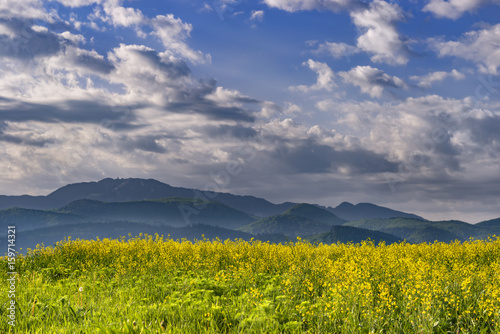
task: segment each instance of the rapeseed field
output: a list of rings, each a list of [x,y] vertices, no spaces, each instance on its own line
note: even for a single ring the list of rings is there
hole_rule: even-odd
[[[0,284],[0,333],[312,333],[500,333],[500,239],[449,243],[376,245],[369,241],[358,244],[315,245],[299,240],[285,245],[241,240],[203,240],[195,242],[141,235],[133,238],[116,240],[66,240],[51,247],[39,247],[16,259],[16,322],[14,327],[7,323],[7,283]],[[6,282],[8,270],[1,270],[2,282]],[[7,268],[7,257],[0,260],[1,268]]]

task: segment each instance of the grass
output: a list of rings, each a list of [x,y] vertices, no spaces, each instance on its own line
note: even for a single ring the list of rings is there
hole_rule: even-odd
[[[0,287],[0,333],[61,333],[475,333],[498,333],[500,329],[500,240],[476,241],[411,245],[403,243],[389,245],[364,242],[360,244],[314,245],[303,241],[281,245],[258,242],[207,240],[195,242],[170,240],[159,237],[141,236],[127,240],[67,240],[52,247],[40,247],[16,258],[18,275],[16,285],[16,327],[7,323],[8,287],[4,282]],[[6,269],[0,275],[3,283],[8,277]],[[7,258],[1,258],[0,265],[7,268]]]

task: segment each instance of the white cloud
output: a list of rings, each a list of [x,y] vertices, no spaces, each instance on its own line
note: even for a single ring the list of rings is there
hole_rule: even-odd
[[[251,13],[250,20],[261,21],[263,21],[264,15],[264,11],[262,10],[253,10]]]
[[[94,4],[99,4],[103,2],[105,0],[58,0],[56,1],[67,7],[73,7],[71,8],[87,6]]]
[[[395,22],[402,20],[404,16],[400,7],[396,4],[391,4],[381,0],[374,0],[370,4],[368,9],[351,12],[351,16],[355,25],[364,31],[362,35],[357,38],[357,46],[360,50],[375,54],[370,58],[374,62],[384,62],[390,64],[402,65],[408,63],[408,53],[406,45],[401,39],[395,27]]]
[[[118,0],[107,0],[103,5],[104,11],[112,21],[113,25],[127,27],[135,25],[136,26],[141,25],[145,23],[146,19],[142,12],[137,9],[129,7],[126,8],[121,6],[122,1]]]
[[[303,92],[307,92],[313,90],[324,90],[331,91],[336,85],[334,80],[335,76],[334,72],[331,69],[326,63],[318,62],[310,59],[302,64],[304,66],[308,66],[312,71],[316,72],[317,76],[317,81],[315,85],[309,86],[302,85],[289,87],[290,90],[298,90]]]
[[[303,10],[319,10],[324,9],[328,10],[337,11],[348,8],[357,4],[359,2],[355,0],[263,0],[268,6],[291,12]]]
[[[440,57],[449,56],[459,57],[473,62],[477,64],[481,72],[485,73],[498,74],[498,68],[500,65],[500,24],[480,30],[470,31],[465,34],[461,40],[457,41],[445,41],[438,39],[429,39],[430,46],[437,52]]]
[[[317,49],[313,52],[318,53],[324,53],[324,52],[328,53],[334,58],[348,57],[353,54],[354,54],[360,51],[356,47],[343,43],[325,42],[325,43],[319,45]]]
[[[386,87],[398,88],[402,88],[406,86],[404,82],[399,78],[393,75],[392,77],[381,70],[367,66],[358,66],[347,72],[339,72],[339,74],[343,79],[346,82],[359,87],[363,93],[367,93],[372,97],[380,97]]]
[[[447,78],[452,78],[456,80],[461,80],[465,78],[465,75],[461,73],[454,68],[451,72],[439,71],[433,72],[428,74],[424,76],[411,76],[410,79],[413,80],[418,81],[418,86],[424,88],[432,88],[432,83],[442,81]]]
[[[151,23],[154,29],[152,34],[157,36],[160,39],[167,50],[171,50],[175,53],[193,62],[198,63],[203,62],[210,57],[205,58],[202,52],[191,49],[186,43],[186,39],[189,37],[192,30],[192,25],[188,23],[184,23],[180,18],[176,18],[171,14],[166,15],[159,15],[152,19]]]
[[[432,13],[438,17],[443,17],[451,19],[457,19],[462,16],[465,12],[469,12],[474,10],[488,3],[493,3],[500,4],[500,1],[496,0],[450,0],[446,1],[442,0],[430,0],[428,4],[424,7],[423,11]]]
[[[29,19],[45,19],[50,20],[51,18],[50,14],[46,13],[45,9],[43,7],[43,2],[39,0],[25,0],[21,1],[13,0],[2,0],[0,3],[0,18],[5,18],[10,19],[14,17],[16,18]]]

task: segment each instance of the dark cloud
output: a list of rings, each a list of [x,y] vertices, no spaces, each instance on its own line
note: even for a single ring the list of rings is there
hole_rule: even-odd
[[[215,80],[211,80],[207,82],[202,82],[198,88],[187,91],[179,91],[177,94],[177,102],[168,103],[165,107],[166,110],[170,112],[181,113],[195,113],[205,115],[207,118],[215,120],[229,120],[247,122],[254,122],[255,118],[249,110],[239,107],[233,106],[229,107],[225,106],[221,106],[216,102],[206,98],[211,93],[215,92],[216,86]],[[258,100],[248,99],[247,103],[258,103]]]
[[[477,143],[481,145],[490,145],[495,142],[500,143],[500,116],[494,116],[492,117],[487,117],[480,119],[470,118],[465,121],[465,124],[472,140]]]
[[[60,51],[63,47],[61,43],[62,40],[66,41],[50,31],[36,31],[32,29],[33,22],[18,20],[20,19],[12,19],[8,20],[4,19],[0,19],[0,24],[6,27],[15,36],[0,35],[0,56],[28,60],[40,56],[53,55]]]
[[[92,123],[117,130],[136,128],[131,122],[135,121],[134,109],[141,106],[133,106],[125,108],[118,108],[96,101],[74,100],[69,100],[57,105],[55,104],[49,105],[23,102],[2,98],[0,100],[4,102],[0,107],[0,118],[6,121],[20,122],[29,121],[36,121],[50,123],[62,122],[71,123]]]
[[[81,54],[76,56],[72,60],[75,66],[82,67],[94,72],[105,74],[109,74],[116,67],[104,58],[95,57],[90,54]]]
[[[275,150],[270,152],[270,156],[280,162],[287,169],[293,173],[329,173],[335,171],[340,168],[347,168],[351,174],[358,174],[388,172],[396,172],[398,168],[398,164],[387,160],[384,156],[364,149],[344,150],[337,150],[332,147],[327,145],[319,144],[312,140],[305,140],[294,146],[281,145]]]
[[[218,126],[207,126],[201,129],[202,133],[212,138],[228,136],[233,138],[246,139],[254,138],[259,134],[256,130],[252,128],[239,125],[220,125]]]
[[[154,67],[159,71],[163,72],[167,74],[169,78],[176,79],[189,76],[191,72],[185,61],[181,60],[174,61],[162,59],[155,50],[144,50],[132,49],[129,51],[139,55],[150,63]]]

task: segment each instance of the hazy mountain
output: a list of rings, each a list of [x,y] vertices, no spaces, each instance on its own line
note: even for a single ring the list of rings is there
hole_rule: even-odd
[[[334,214],[330,212],[315,205],[308,204],[302,203],[303,204],[298,204],[287,210],[282,214],[305,218],[311,220],[327,225],[331,226],[336,225],[341,225],[347,221],[338,217]]]
[[[154,226],[146,224],[127,222],[111,222],[109,223],[90,223],[49,227],[26,231],[21,231],[17,233],[16,244],[16,250],[26,254],[27,248],[34,249],[37,244],[43,244],[49,246],[70,236],[72,240],[81,239],[86,239],[107,238],[114,239],[122,237],[127,237],[129,233],[133,236],[139,235],[140,233],[152,235],[156,233],[173,239],[202,240],[203,236],[208,239],[213,239],[218,238],[222,240],[240,238],[246,240],[253,238],[258,240],[274,242],[283,242],[287,241],[286,237],[282,235],[253,235],[239,231],[225,229],[220,227],[204,225],[194,225],[177,228],[169,226]],[[0,249],[7,249],[6,242],[7,238],[0,239]]]
[[[500,228],[500,218],[495,218],[497,219],[493,219],[485,221],[480,222],[476,224],[475,225],[475,226],[484,227],[496,227]]]
[[[0,210],[0,226],[5,227],[9,225],[15,225],[17,231],[21,231],[41,228],[44,227],[59,226],[63,225],[84,223],[90,221],[88,218],[73,214],[39,210],[18,208],[10,208],[12,209]]]
[[[348,221],[366,219],[370,219],[383,218],[385,219],[398,217],[420,219],[424,219],[422,217],[409,213],[394,210],[384,207],[379,206],[369,203],[361,203],[354,205],[348,202],[344,202],[334,208],[332,207],[328,207],[327,210],[332,213],[339,217]]]
[[[276,233],[283,234],[293,239],[298,236],[304,237],[328,231],[331,226],[312,220],[302,217],[295,216],[290,214],[282,214],[261,219],[248,225],[244,226],[239,229],[244,232],[255,234],[272,234]]]
[[[343,225],[379,231],[393,235],[413,243],[441,241],[446,242],[457,240],[463,241],[467,240],[471,237],[478,238],[483,238],[488,235],[485,230],[480,227],[460,221],[441,221],[435,222],[418,219],[406,218],[393,218],[389,219],[367,219],[348,222]]]
[[[275,204],[263,199],[251,196],[242,196],[217,192],[205,192],[193,189],[174,187],[152,179],[138,179],[134,178],[124,179],[115,179],[107,178],[97,182],[86,182],[67,185],[45,196],[0,196],[0,209],[15,207],[46,210],[58,208],[80,199],[88,199],[109,202],[137,201],[170,197],[199,198],[197,199],[218,201],[238,210],[262,217],[278,214],[291,207],[294,203]]]
[[[198,201],[188,198],[171,197],[163,199],[125,202],[104,202],[93,200],[77,200],[55,211],[74,214],[91,218],[95,221],[124,221],[145,223],[158,225],[159,224],[164,224],[177,227],[193,224],[201,224],[218,226],[233,229],[246,225],[256,220],[257,218],[246,213],[239,211],[221,203],[212,201],[206,202]]]
[[[338,242],[343,243],[360,243],[360,242],[368,239],[372,240],[376,243],[383,241],[387,244],[397,243],[403,240],[391,234],[366,229],[348,226],[333,226],[329,232],[323,233],[305,238],[310,242],[315,243],[334,244]]]

